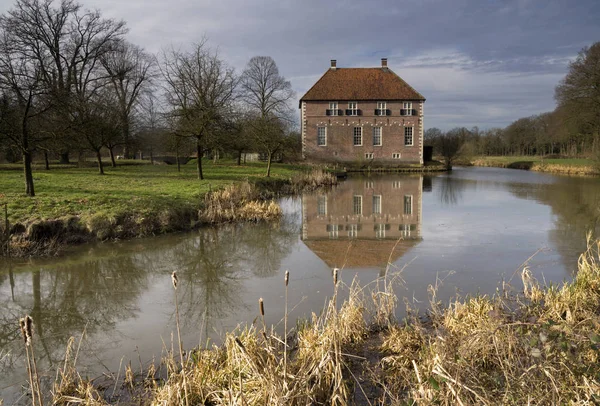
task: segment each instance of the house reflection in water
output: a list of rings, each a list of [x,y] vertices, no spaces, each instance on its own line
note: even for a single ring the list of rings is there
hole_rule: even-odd
[[[419,176],[388,175],[382,176],[349,178],[331,191],[313,194],[305,194],[302,199],[303,221],[302,237],[305,244],[330,267],[349,268],[369,268],[378,267],[385,268],[388,262],[392,263],[403,255],[421,240],[423,178]]]

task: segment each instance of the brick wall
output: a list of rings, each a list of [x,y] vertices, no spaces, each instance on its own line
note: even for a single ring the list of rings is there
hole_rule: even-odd
[[[357,107],[363,115],[357,116],[346,116],[348,101],[338,101],[338,109],[344,113],[340,116],[327,116],[326,112],[329,107],[329,102],[316,102],[310,101],[301,103],[302,142],[303,156],[307,160],[318,162],[326,162],[349,163],[363,165],[371,163],[375,165],[395,165],[409,163],[422,164],[423,132],[423,102],[412,102],[413,110],[416,110],[417,116],[401,116],[400,111],[403,107],[402,101],[387,101],[387,110],[392,111],[390,116],[375,116],[377,102],[373,101],[357,102]],[[317,146],[317,127],[326,127],[326,146]],[[362,127],[362,146],[353,146],[354,127]],[[373,146],[373,127],[381,127],[382,146]],[[405,146],[405,127],[413,127],[413,146]],[[399,154],[400,158],[393,158],[394,154]]]

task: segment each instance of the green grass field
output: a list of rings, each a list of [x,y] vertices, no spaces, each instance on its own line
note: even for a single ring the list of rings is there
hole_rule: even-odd
[[[35,220],[58,218],[71,215],[79,215],[83,216],[104,214],[108,216],[134,212],[140,214],[155,212],[164,207],[198,205],[200,197],[210,190],[242,180],[263,177],[266,172],[266,163],[254,163],[238,166],[232,161],[221,161],[215,164],[210,161],[203,162],[205,180],[197,180],[196,161],[192,160],[178,172],[176,165],[120,165],[116,168],[106,167],[104,176],[98,175],[96,167],[82,168],[54,166],[48,171],[38,164],[34,166],[34,179],[36,195],[33,199],[25,195],[24,177],[20,165],[0,165],[0,205],[8,204],[9,219],[11,223]],[[271,174],[272,178],[288,178],[299,171],[301,167],[274,163]]]

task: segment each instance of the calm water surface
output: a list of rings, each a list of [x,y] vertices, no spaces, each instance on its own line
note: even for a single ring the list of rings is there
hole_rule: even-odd
[[[209,340],[218,343],[225,332],[242,323],[252,323],[258,314],[257,298],[264,297],[268,323],[276,324],[281,331],[284,303],[283,273],[290,270],[289,306],[294,320],[319,311],[332,291],[331,267],[343,267],[342,280],[349,284],[355,276],[365,285],[383,275],[401,273],[403,284],[397,287],[397,293],[417,306],[427,306],[427,286],[441,280],[438,298],[447,301],[458,294],[493,293],[503,279],[519,289],[520,277],[516,273],[526,260],[539,281],[559,282],[573,278],[578,257],[586,248],[586,233],[600,231],[600,179],[563,177],[524,171],[489,168],[459,168],[451,173],[428,177],[392,175],[351,178],[332,190],[281,201],[285,214],[280,224],[244,224],[205,229],[192,233],[78,247],[62,258],[0,264],[0,396],[7,405],[26,402],[21,393],[26,377],[21,341],[17,327],[18,318],[29,312],[36,323],[36,354],[47,381],[51,381],[64,353],[69,337],[85,334],[78,363],[83,375],[98,376],[132,360],[134,365],[160,358],[165,345],[170,348],[174,325],[174,299],[169,273],[176,269],[180,278],[179,296],[185,346],[190,347]]]

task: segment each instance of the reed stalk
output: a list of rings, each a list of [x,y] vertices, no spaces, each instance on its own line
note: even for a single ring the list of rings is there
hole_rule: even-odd
[[[286,270],[284,279],[285,285],[285,293],[284,326],[284,352],[283,357],[284,355],[284,384],[287,390],[287,359],[288,349],[287,340],[288,332],[287,328],[288,316],[288,294],[289,276],[289,272],[290,271]]]
[[[32,394],[32,406],[43,406],[43,401],[40,386],[40,381],[33,346],[33,319],[28,315],[27,315],[19,320],[20,329],[24,342],[26,351],[28,375]]]
[[[173,271],[172,276],[171,274],[173,289],[174,287],[174,295],[176,310],[176,322],[178,338],[178,344],[180,357],[181,367],[181,371],[184,389],[185,403],[186,406],[189,406],[188,386],[186,376],[187,375],[185,366],[181,336],[180,327],[180,318],[178,304],[177,289],[178,283],[178,279],[176,271]]]

